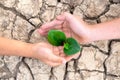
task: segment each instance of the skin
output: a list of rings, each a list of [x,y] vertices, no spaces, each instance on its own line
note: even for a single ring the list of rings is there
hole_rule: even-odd
[[[58,29],[64,32],[67,36],[68,37],[72,36],[74,38],[80,43],[86,43],[99,40],[117,39],[120,38],[120,19],[116,19],[112,21],[102,23],[93,25],[89,25],[87,24],[82,20],[77,17],[72,15],[68,13],[64,13],[60,15],[54,20],[41,26],[39,30],[38,30],[40,34],[45,36],[49,30],[54,29]],[[0,55],[7,55],[29,57],[38,59],[51,66],[57,66],[63,64],[64,64],[68,61],[69,61],[73,58],[79,55],[79,53],[75,55],[71,56],[66,56],[63,52],[63,47],[57,47],[53,46],[46,42],[37,43],[35,44],[27,43],[20,41],[8,39],[0,37]]]
[[[35,58],[42,61],[43,62],[53,67],[58,66],[64,64],[68,61],[72,59],[74,56],[65,56],[62,51],[62,47],[57,47],[53,46],[46,42],[44,42],[33,44],[20,41],[8,39],[0,37],[0,53],[1,57],[2,55],[17,56],[28,57]]]
[[[47,23],[40,27],[39,31],[41,35],[46,35],[49,30],[54,29],[58,29],[64,32],[68,37],[72,36],[74,38],[80,43],[86,43],[95,41],[102,40],[117,39],[120,38],[120,17],[119,19],[115,19],[111,21],[106,22],[92,25],[90,25],[86,23],[78,17],[76,16],[74,16],[69,13],[64,12],[66,13],[64,13],[56,17],[57,18],[52,21],[48,23]]]
[[[64,61],[65,63],[65,59],[64,58],[57,55],[56,54],[60,52],[58,51],[60,50],[53,50],[53,48],[50,44],[43,42],[35,44],[26,43],[21,41],[13,40],[4,38],[0,38],[0,55],[18,56],[29,57],[38,59],[51,66],[56,66],[61,65]],[[57,53],[55,54],[53,53]]]

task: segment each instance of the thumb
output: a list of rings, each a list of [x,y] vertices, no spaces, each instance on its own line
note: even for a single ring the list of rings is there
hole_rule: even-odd
[[[70,14],[70,13],[65,12],[63,15],[64,15],[65,19],[69,24],[74,23],[74,25],[80,23],[78,22],[84,23],[84,22],[80,17],[79,19],[80,16]]]
[[[69,23],[73,22],[75,19],[75,17],[71,14],[67,12],[66,12],[62,15],[64,15],[66,21]]]
[[[65,21],[65,20],[70,23],[72,20],[73,19],[74,19],[73,15],[67,12],[65,12],[55,18],[60,21]]]

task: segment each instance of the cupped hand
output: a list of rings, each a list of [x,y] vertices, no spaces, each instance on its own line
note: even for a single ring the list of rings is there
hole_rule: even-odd
[[[64,48],[62,47],[57,47],[53,46],[46,42],[43,42],[35,44],[34,45],[33,47],[34,53],[33,57],[38,59],[47,64],[53,67],[56,66],[58,66],[64,64],[68,61],[72,59],[74,56],[65,56],[65,54],[64,54],[62,49]],[[76,57],[78,55],[77,53]]]
[[[48,31],[52,29],[57,29],[63,31],[66,35],[68,37],[72,37],[76,39],[79,43],[84,43],[88,42],[89,38],[88,40],[89,28],[88,26],[87,28],[87,24],[86,24],[81,20],[77,18],[69,13],[64,13],[61,15],[57,16],[55,20],[52,21],[41,26],[39,30],[38,30],[41,35],[47,35]],[[66,58],[64,58],[68,61],[75,57],[76,57],[76,55],[78,56],[80,52],[79,53],[75,55],[70,56],[66,56],[65,54]],[[61,50],[63,53],[64,54],[63,50],[62,48]]]
[[[41,26],[39,30],[40,34],[43,35],[47,35],[48,31],[52,29],[57,29],[63,31],[66,35],[68,37],[72,37],[76,39],[79,43],[86,43],[90,41],[90,31],[91,29],[89,25],[87,24],[82,20],[78,17],[76,16],[74,16],[69,13],[66,12],[62,14],[56,17],[57,18],[52,21]]]

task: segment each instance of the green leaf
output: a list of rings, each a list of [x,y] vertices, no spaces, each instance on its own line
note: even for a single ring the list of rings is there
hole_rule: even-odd
[[[61,31],[57,30],[50,30],[48,33],[47,40],[48,38],[49,43],[50,43],[55,46],[62,46],[64,43],[66,39],[66,38],[65,34]]]
[[[65,43],[64,46],[65,49],[69,49],[69,44],[67,43]]]
[[[67,38],[66,40],[66,44],[70,44],[69,45],[67,45],[67,49],[65,45],[64,47],[64,53],[67,55],[72,55],[80,51],[80,46],[76,40],[72,38]]]

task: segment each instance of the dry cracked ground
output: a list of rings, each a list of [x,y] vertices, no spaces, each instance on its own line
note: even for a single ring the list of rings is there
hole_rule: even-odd
[[[80,17],[89,24],[95,24],[111,20],[120,17],[120,0],[0,0],[0,36],[12,39],[19,40],[27,42],[34,43],[40,42],[45,40],[45,38],[40,36],[37,32],[36,29],[38,28],[44,23],[48,22],[52,20],[58,15],[62,12],[67,11],[65,12],[69,12],[72,14],[77,15]],[[82,45],[82,49],[81,54],[78,58],[74,59],[73,59],[64,65],[58,66],[60,67],[54,67],[54,68],[47,65],[46,65],[38,60],[29,58],[12,56],[0,56],[0,80],[120,80],[120,39],[116,39],[118,40],[110,40],[93,42],[89,44]]]

